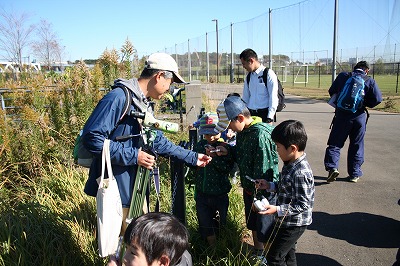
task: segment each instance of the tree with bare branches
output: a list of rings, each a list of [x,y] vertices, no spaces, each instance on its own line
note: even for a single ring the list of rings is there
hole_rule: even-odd
[[[14,13],[7,13],[4,9],[0,13],[0,50],[3,50],[6,54],[8,60],[18,65],[20,70],[22,70],[22,58],[23,52],[25,48],[29,47],[31,40],[31,35],[35,28],[34,24],[28,25],[29,16],[25,13],[20,14]]]
[[[51,70],[51,64],[54,62],[60,62],[63,51],[63,47],[60,45],[60,41],[56,33],[53,31],[52,24],[45,20],[41,20],[40,23],[36,29],[37,36],[37,40],[33,42],[32,46],[32,50],[35,55],[42,62],[46,65],[48,70]]]

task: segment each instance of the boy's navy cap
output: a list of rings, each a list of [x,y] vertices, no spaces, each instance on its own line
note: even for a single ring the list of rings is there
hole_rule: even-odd
[[[231,120],[238,116],[239,114],[243,113],[243,111],[247,109],[245,102],[239,97],[237,96],[232,96],[228,97],[219,104],[217,108],[217,112],[219,120],[217,125],[216,128],[219,132],[221,132],[227,129]]]
[[[197,132],[201,135],[206,135],[204,134],[212,135],[216,135],[220,133],[220,132],[215,129],[218,122],[218,116],[216,112],[208,112],[201,117],[199,123],[200,121],[199,132]]]

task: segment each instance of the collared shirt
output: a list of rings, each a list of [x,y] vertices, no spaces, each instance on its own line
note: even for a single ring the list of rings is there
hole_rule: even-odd
[[[283,166],[279,182],[274,182],[274,184],[269,191],[273,190],[277,190],[278,197],[277,198],[277,210],[279,223],[284,219],[281,225],[285,227],[294,226],[310,225],[312,221],[312,208],[313,210],[315,192],[314,179],[312,171],[304,153],[303,155],[293,162]]]
[[[244,83],[243,96],[243,100],[247,103],[247,107],[252,110],[263,109],[268,108],[268,118],[273,119],[279,102],[278,95],[278,84],[277,77],[275,73],[272,69],[269,69],[267,77],[267,84],[264,84],[262,76],[265,69],[264,65],[260,65],[260,67],[255,71],[250,73],[250,81],[248,85],[246,79]]]

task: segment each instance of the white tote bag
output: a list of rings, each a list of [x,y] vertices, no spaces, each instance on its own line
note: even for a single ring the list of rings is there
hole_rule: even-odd
[[[97,180],[99,186],[96,198],[97,216],[98,241],[99,253],[100,257],[105,257],[109,255],[115,254],[117,250],[122,221],[122,205],[120,195],[118,188],[117,182],[112,172],[110,154],[109,148],[110,144],[110,140],[105,138],[102,154],[102,168],[101,175]],[[107,169],[108,178],[104,180],[105,172],[105,165]]]

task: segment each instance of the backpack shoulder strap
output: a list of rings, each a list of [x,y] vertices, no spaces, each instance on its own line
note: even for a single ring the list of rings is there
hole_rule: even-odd
[[[119,88],[120,88],[123,90],[126,97],[125,103],[124,104],[123,111],[120,118],[113,129],[110,133],[110,135],[112,134],[121,122],[127,113],[129,112],[131,103],[132,101],[131,91],[125,86],[121,84],[117,86],[111,86],[112,89]]]
[[[122,85],[121,87],[124,91],[126,98],[125,103],[123,109],[123,113],[122,111],[121,118],[118,120],[121,121],[128,112],[129,111],[132,100],[130,88],[129,90],[126,86]]]
[[[250,72],[249,72],[246,77],[246,81],[248,86],[249,86],[250,78]]]
[[[132,100],[131,100],[132,98],[130,89],[125,86],[126,85],[120,84],[117,86],[111,86],[112,89],[119,88],[120,88],[123,90],[126,97],[126,98],[123,109],[122,109],[123,111],[119,120],[118,123],[121,121],[128,112],[129,111]]]
[[[262,75],[263,81],[264,83],[267,88],[267,80],[269,69],[270,68],[266,67],[263,72],[263,77]]]
[[[264,69],[263,72],[262,78],[265,85],[266,87],[267,85],[267,80],[269,68],[268,67]],[[249,85],[250,79],[250,73],[248,73],[246,77],[247,84]]]

